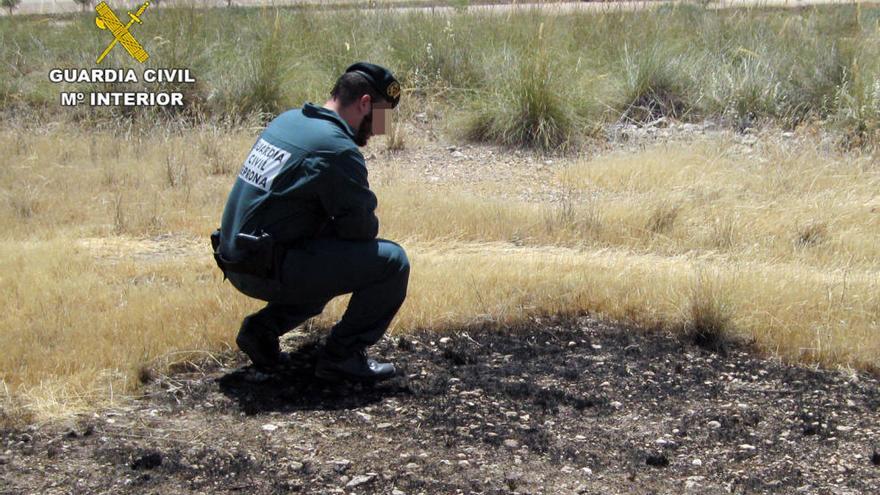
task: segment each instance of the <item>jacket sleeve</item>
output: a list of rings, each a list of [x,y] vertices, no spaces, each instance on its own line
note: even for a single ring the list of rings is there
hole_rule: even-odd
[[[377,206],[376,196],[369,188],[366,165],[360,152],[355,149],[347,149],[335,154],[325,171],[327,175],[320,193],[320,200],[325,210],[331,218],[332,228],[340,239],[375,239],[378,233],[378,219],[374,213]]]

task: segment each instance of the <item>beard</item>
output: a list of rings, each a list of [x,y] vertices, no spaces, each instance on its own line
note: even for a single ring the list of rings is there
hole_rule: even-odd
[[[354,138],[354,142],[361,147],[366,146],[368,139],[369,139],[372,127],[372,109],[370,113],[365,116],[357,130],[357,132]]]

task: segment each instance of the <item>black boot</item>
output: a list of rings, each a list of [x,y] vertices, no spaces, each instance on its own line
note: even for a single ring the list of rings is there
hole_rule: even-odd
[[[325,348],[316,365],[315,376],[322,379],[331,380],[340,380],[345,379],[362,382],[377,382],[393,377],[396,372],[395,366],[390,363],[380,363],[368,357],[365,349],[337,356],[332,350]]]
[[[286,353],[281,352],[279,341],[278,337],[274,335],[267,329],[250,322],[250,317],[246,317],[243,321],[241,328],[236,339],[237,346],[249,357],[256,368],[266,371],[270,371],[284,365],[287,360]]]

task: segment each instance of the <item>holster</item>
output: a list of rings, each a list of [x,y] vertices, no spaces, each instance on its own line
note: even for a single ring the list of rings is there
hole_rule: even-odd
[[[264,232],[258,236],[239,233],[235,239],[235,245],[243,254],[241,260],[228,260],[220,254],[220,228],[211,233],[211,242],[215,261],[226,277],[227,272],[243,273],[263,278],[280,279],[280,268],[284,256],[285,250],[283,246],[275,241],[270,234]]]

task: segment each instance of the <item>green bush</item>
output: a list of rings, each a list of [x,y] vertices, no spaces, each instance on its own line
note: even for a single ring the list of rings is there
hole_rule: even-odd
[[[494,75],[487,75],[488,86],[470,98],[472,108],[464,120],[461,131],[462,136],[469,140],[493,142],[509,146],[538,148],[544,150],[563,150],[577,143],[583,116],[583,96],[574,77],[574,69],[564,57],[555,57],[557,43],[546,32],[544,22],[537,24],[537,36],[523,49],[509,48],[488,65],[494,70],[501,67]]]
[[[679,54],[666,50],[662,45],[654,44],[641,49],[631,50],[624,44],[624,55],[621,63],[624,73],[622,83],[623,100],[621,118],[627,121],[650,122],[663,117],[682,118],[690,110],[691,104],[688,97],[690,83],[687,68],[686,54]]]

